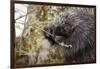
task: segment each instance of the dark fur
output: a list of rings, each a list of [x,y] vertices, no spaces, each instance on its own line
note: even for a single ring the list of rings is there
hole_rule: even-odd
[[[66,62],[70,63],[74,62],[72,63],[76,62],[74,63],[78,62],[76,63],[81,62],[93,62],[95,59],[95,23],[94,16],[93,14],[89,14],[90,12],[85,11],[87,10],[78,10],[80,9],[76,10],[75,9],[73,10],[67,10],[65,11],[61,14],[55,18],[54,23],[48,27],[45,27],[44,30],[52,34],[53,35],[50,35],[45,32],[44,33],[46,38],[52,42],[52,44],[57,44],[61,42],[63,42],[68,45],[72,45],[72,48],[70,48],[64,47],[65,53],[64,51]]]

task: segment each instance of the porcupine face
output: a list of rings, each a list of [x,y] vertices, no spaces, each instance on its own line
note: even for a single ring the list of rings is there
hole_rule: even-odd
[[[65,16],[65,14],[60,15],[56,18],[55,18],[54,22],[51,26],[47,27],[46,27],[43,29],[49,33],[44,32],[46,38],[48,39],[53,43],[58,43],[65,42],[66,39],[69,38],[69,35],[70,37],[73,32],[75,28],[73,25],[74,24],[69,22],[73,21],[70,19],[73,19],[69,17],[72,15],[68,13],[67,12]]]
[[[48,27],[46,27],[43,29],[49,33],[44,32],[45,37],[53,44],[58,44],[58,46],[60,46],[59,44],[63,42],[65,46],[66,45],[70,45],[73,47],[69,49],[70,48],[65,47],[65,57],[66,61],[72,62],[74,61],[78,62],[82,60],[82,62],[88,61],[89,63],[92,60],[94,60],[94,56],[93,49],[95,44],[93,44],[94,42],[94,38],[95,40],[94,34],[95,30],[93,24],[94,26],[93,16],[83,11],[75,10],[70,10],[66,11],[62,14],[56,17],[58,18],[55,18],[54,23]]]

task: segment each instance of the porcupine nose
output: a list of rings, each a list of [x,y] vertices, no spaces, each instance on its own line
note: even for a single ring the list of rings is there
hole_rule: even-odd
[[[46,27],[44,29],[44,33],[45,37],[50,37],[50,33],[49,35],[50,32],[50,29]]]
[[[44,34],[45,38],[49,40],[51,44],[54,44],[55,43],[54,38],[53,29],[50,28],[52,27],[45,27],[43,33],[44,31]]]

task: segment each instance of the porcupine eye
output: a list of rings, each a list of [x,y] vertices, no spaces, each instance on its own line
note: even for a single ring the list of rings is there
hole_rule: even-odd
[[[70,36],[72,34],[73,30],[71,27],[72,26],[66,25],[64,26],[60,26],[56,27],[54,31],[56,37],[57,36],[62,36],[66,38]]]

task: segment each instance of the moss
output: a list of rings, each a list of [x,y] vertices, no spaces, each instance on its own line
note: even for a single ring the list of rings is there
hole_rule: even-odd
[[[59,63],[63,62],[63,57],[59,51],[60,50],[56,47],[52,48],[52,45],[48,51],[49,53],[47,57],[49,58],[42,61],[42,59],[37,59],[36,60],[36,56],[38,58],[39,55],[38,55],[40,51],[41,50],[43,45],[41,45],[41,43],[43,40],[43,30],[40,29],[42,29],[46,26],[50,24],[51,24],[51,22],[54,18],[56,16],[66,8],[64,7],[56,7],[55,5],[55,9],[52,5],[51,7],[49,6],[48,6],[44,5],[46,6],[36,5],[29,5],[28,8],[28,12],[33,11],[31,10],[35,10],[35,11],[31,13],[31,14],[26,17],[28,17],[26,25],[27,29],[26,27],[25,32],[28,28],[29,29],[30,26],[33,28],[26,32],[28,35],[24,36],[25,33],[24,32],[22,36],[17,38],[16,36],[16,43],[15,41],[16,45],[16,55],[24,55],[30,53],[30,54],[37,53],[37,55],[33,56],[33,60],[35,60],[37,61],[32,63],[35,64],[39,61],[41,61],[40,64],[46,64]]]

